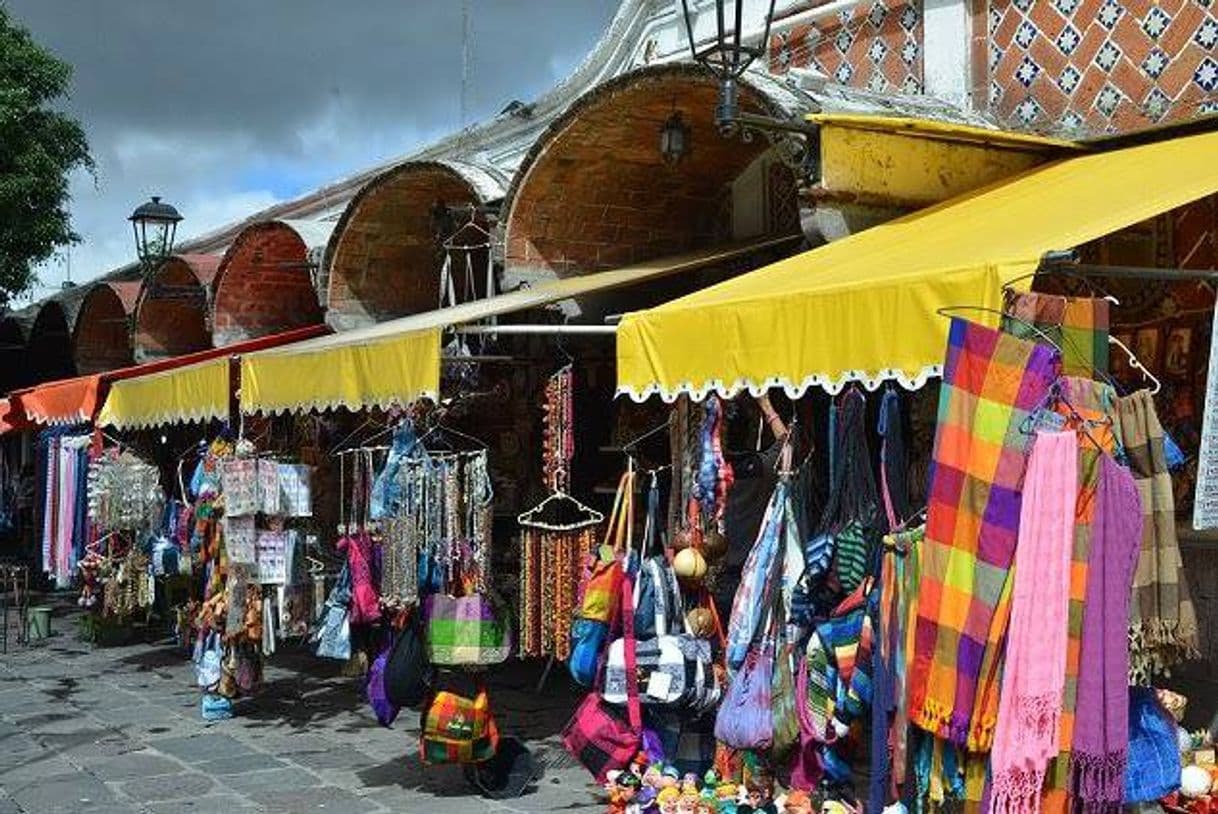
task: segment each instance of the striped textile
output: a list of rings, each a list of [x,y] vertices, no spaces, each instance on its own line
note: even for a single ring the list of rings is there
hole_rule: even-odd
[[[1088,377],[1107,372],[1109,351],[1108,336],[1110,312],[1110,303],[1107,299],[1070,297],[1036,292],[1016,292],[1009,289],[1005,292],[1004,312],[1014,318],[1004,318],[1001,329],[1015,336],[1034,341],[1044,341],[1024,323],[1030,323],[1044,332],[1062,348],[1062,369],[1065,374]]]
[[[1119,433],[1142,500],[1143,518],[1142,546],[1134,578],[1134,594],[1131,609],[1131,677],[1135,684],[1148,684],[1152,676],[1180,662],[1198,655],[1198,619],[1183,568],[1176,532],[1173,488],[1165,458],[1163,429],[1157,416],[1151,394],[1143,389],[1118,400],[1116,409]]]
[[[968,741],[971,723],[982,732],[993,728],[994,719],[971,721],[986,648],[994,645],[991,625],[1014,553],[1020,507],[1020,489],[1029,438],[1022,431],[1023,423],[1043,400],[1057,374],[1058,362],[1055,351],[974,323],[954,318],[950,327],[933,453],[927,527],[922,549],[919,603],[910,681],[910,718],[918,727],[962,745]]]

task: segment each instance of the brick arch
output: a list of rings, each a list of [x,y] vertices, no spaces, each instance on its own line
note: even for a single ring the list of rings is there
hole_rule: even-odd
[[[41,307],[33,324],[28,342],[28,362],[31,371],[30,384],[73,377],[76,373],[71,344],[70,315],[67,308],[57,300],[47,300]]]
[[[268,221],[253,224],[243,229],[226,251],[217,273],[214,285],[215,294],[212,306],[212,342],[217,347],[322,322],[323,314],[315,287],[309,255],[311,250],[324,245],[334,224],[322,222],[299,224],[283,221]]]
[[[503,180],[494,172],[465,162],[410,162],[386,171],[369,182],[347,205],[329,241],[323,263],[327,271],[326,320],[334,328],[342,330],[436,308],[439,297],[439,269],[443,257],[432,209],[440,202],[450,207],[470,205],[479,206],[503,196]]]
[[[770,144],[760,136],[749,142],[720,136],[713,122],[718,86],[706,72],[689,64],[644,68],[612,79],[577,99],[539,138],[516,173],[501,210],[505,241],[505,270],[513,276],[572,276],[728,242],[733,237],[732,184],[748,172],[757,184],[777,186],[782,214],[765,225],[766,233],[793,234],[799,230],[795,177],[784,166],[757,166]],[[788,92],[760,87],[763,80],[746,77],[739,90],[742,111],[784,117],[797,113],[800,100]],[[675,107],[690,130],[690,151],[677,166],[666,165],[659,151],[659,133]]]
[[[0,391],[7,392],[31,384],[33,371],[28,356],[28,344],[36,314],[29,308],[21,311],[7,314],[0,322]]]
[[[213,283],[221,259],[219,255],[185,254],[169,257],[144,282],[137,307],[133,343],[134,360],[138,363],[185,354],[209,348],[212,344],[208,317]]]
[[[100,283],[90,287],[82,302],[73,331],[72,341],[73,355],[78,375],[97,373],[129,366],[133,363],[131,320],[139,298],[141,284],[136,281],[116,281]]]

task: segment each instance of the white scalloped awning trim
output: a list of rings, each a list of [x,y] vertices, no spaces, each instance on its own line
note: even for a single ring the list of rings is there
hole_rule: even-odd
[[[396,408],[406,408],[420,401],[427,400],[438,402],[438,393],[430,389],[417,393],[413,398],[395,397],[380,399],[341,399],[329,400],[317,399],[302,403],[259,404],[256,408],[242,411],[250,415],[284,415],[308,412],[328,412],[344,409],[354,412],[366,409],[390,410]]]
[[[69,427],[87,423],[93,418],[82,410],[78,410],[70,414],[47,414],[22,406],[27,418],[34,423],[55,427]]]
[[[111,427],[118,430],[153,429],[158,427],[181,424],[185,425],[205,423],[215,420],[223,420],[229,418],[226,411],[205,407],[196,409],[177,409],[158,412],[132,419],[107,419],[104,424],[99,418],[99,426]]]
[[[618,386],[617,395],[626,396],[638,404],[658,394],[664,402],[671,403],[683,394],[698,402],[713,393],[723,398],[731,398],[743,392],[759,397],[772,389],[781,388],[791,399],[800,398],[811,388],[818,387],[831,395],[839,394],[848,384],[857,383],[870,391],[876,390],[886,382],[895,382],[909,390],[917,390],[924,386],[929,379],[942,377],[942,364],[924,366],[913,374],[903,370],[887,368],[876,372],[857,370],[845,371],[835,376],[830,374],[812,374],[797,382],[784,377],[772,377],[759,382],[741,378],[729,384],[721,380],[712,380],[699,385],[685,382],[670,390],[655,382],[641,390],[628,386]]]

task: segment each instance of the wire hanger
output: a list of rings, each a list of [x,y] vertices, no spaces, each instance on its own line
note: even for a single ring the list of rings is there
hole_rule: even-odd
[[[442,244],[445,249],[455,249],[467,251],[476,249],[491,248],[493,237],[490,232],[478,223],[476,219],[476,207],[471,203],[468,207],[468,219],[449,236]],[[479,244],[456,244],[456,238],[467,230],[473,230],[483,238],[483,242]]]
[[[1110,293],[1088,276],[1068,267],[1058,266],[1052,266],[1045,268],[1039,268],[1027,273],[1019,275],[1004,282],[1002,288],[1004,292],[1012,290],[1014,284],[1026,279],[1042,276],[1056,275],[1078,280],[1086,286],[1090,294],[1099,298],[1107,300],[1114,305],[1120,305],[1119,299]],[[1047,296],[1067,296],[1053,294]]]
[[[951,317],[953,311],[965,310],[983,312],[993,314],[1019,323],[1035,333],[1060,353],[1063,353],[1061,345],[1042,329],[1029,321],[1006,313],[1000,310],[983,306],[967,305],[951,305],[936,309],[936,313],[945,317]]]
[[[1083,417],[1062,391],[1060,381],[1053,383],[1039,405],[1024,419],[1020,426],[1020,432],[1024,435],[1032,435],[1036,433],[1035,423],[1037,415],[1050,404],[1055,402],[1069,408],[1068,417],[1074,420],[1077,424],[1076,431],[1082,433],[1101,453],[1106,452],[1104,448],[1090,431],[1090,427],[1097,426],[1110,426],[1112,422],[1111,417],[1098,421],[1089,420]]]
[[[415,443],[411,448],[411,452],[421,448],[428,452],[446,450],[436,450],[426,446],[425,441],[437,437],[441,439],[448,438],[450,449],[446,451],[458,453],[464,452],[471,453],[487,451],[487,445],[480,439],[440,423],[438,421],[421,436],[416,439]],[[459,450],[453,447],[451,443],[453,439],[463,440],[473,445],[473,449],[467,450]]]
[[[639,435],[622,445],[621,451],[631,457],[635,457],[642,442],[654,436],[658,433],[669,430],[669,423],[665,421]]]
[[[1115,336],[1109,335],[1108,339],[1110,345],[1115,345],[1125,352],[1128,358],[1128,363],[1131,368],[1138,371],[1147,379],[1153,384],[1149,389],[1152,395],[1157,395],[1161,389],[1161,383],[1159,379],[1147,369],[1141,361],[1136,356],[1131,349]]]

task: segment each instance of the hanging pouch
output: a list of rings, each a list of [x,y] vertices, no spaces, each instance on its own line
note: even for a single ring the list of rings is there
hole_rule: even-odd
[[[195,668],[197,685],[204,690],[212,691],[219,685],[222,675],[222,668],[224,652],[218,633],[212,632],[205,639],[197,660]]]
[[[389,702],[399,707],[413,708],[422,703],[432,683],[434,670],[429,662],[425,651],[422,627],[419,614],[415,609],[395,640],[386,663],[384,677],[385,694]]]
[[[632,534],[634,473],[632,469],[621,476],[601,551],[590,554],[571,633],[571,648],[567,663],[573,679],[582,686],[591,687],[596,680],[604,648],[608,639],[613,618],[620,604],[622,585],[624,551]]]
[[[424,612],[427,622],[427,654],[430,661],[437,666],[469,666],[499,664],[511,655],[512,641],[510,627],[487,594],[473,594],[456,598],[445,594],[429,594],[424,601]]]

